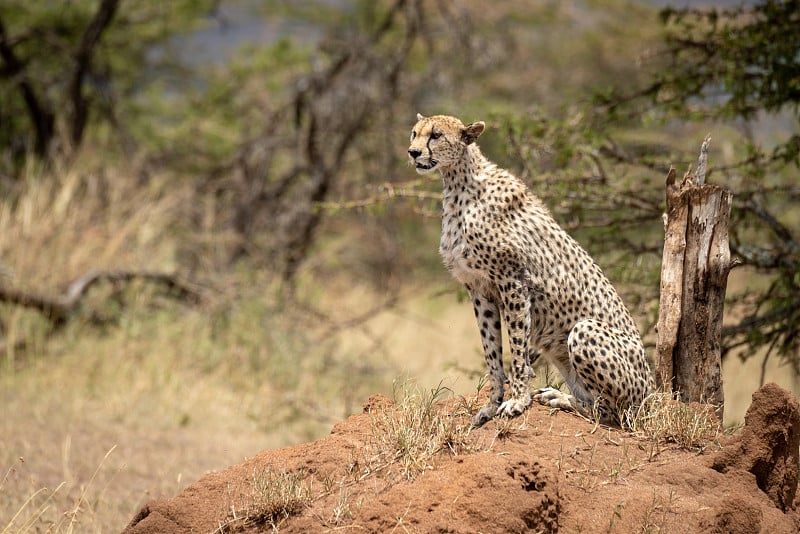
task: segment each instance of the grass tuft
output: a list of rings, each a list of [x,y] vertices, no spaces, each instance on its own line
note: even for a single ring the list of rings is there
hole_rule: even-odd
[[[233,532],[240,526],[268,526],[272,531],[277,531],[282,521],[302,511],[312,500],[310,483],[307,483],[307,472],[302,469],[293,472],[275,471],[273,467],[255,469],[248,482],[250,486],[250,491],[245,503],[239,510],[233,505],[227,517],[220,525],[216,532],[222,533]]]
[[[688,404],[673,399],[670,393],[656,392],[647,397],[641,406],[627,411],[623,414],[624,425],[633,433],[652,442],[651,457],[658,453],[662,444],[671,443],[684,450],[702,451],[711,444],[717,443],[720,433],[720,424],[711,405],[695,403]]]
[[[382,411],[372,419],[372,450],[377,451],[371,460],[371,464],[379,469],[391,465],[399,465],[402,476],[411,479],[428,469],[432,469],[432,462],[436,455],[446,451],[454,455],[475,451],[477,446],[470,437],[471,427],[469,420],[469,412],[459,406],[453,407],[441,402],[451,391],[440,384],[426,393],[413,388],[407,383],[400,385],[400,391],[395,387],[396,404],[394,409]]]

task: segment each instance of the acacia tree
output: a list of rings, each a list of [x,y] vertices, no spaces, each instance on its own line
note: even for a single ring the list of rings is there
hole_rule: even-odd
[[[763,346],[767,347],[765,359],[775,350],[793,364],[796,373],[800,370],[800,244],[797,239],[799,221],[788,215],[800,196],[797,173],[800,162],[800,43],[800,1],[769,1],[728,11],[664,10],[662,18],[669,28],[668,51],[673,67],[670,73],[643,90],[642,95],[657,103],[666,91],[681,96],[666,100],[668,108],[697,112],[696,99],[707,103],[698,110],[701,115],[737,120],[744,125],[745,151],[736,163],[720,170],[724,181],[740,181],[732,226],[732,251],[743,265],[748,265],[768,275],[770,280],[766,291],[744,295],[741,300],[746,306],[746,318],[725,330],[725,350],[747,347],[746,356]],[[792,119],[793,127],[771,150],[755,144],[747,128],[750,122],[762,114],[781,114]]]
[[[185,0],[167,3],[152,1],[125,3],[115,0],[59,2],[31,2],[24,0],[7,0],[0,8],[0,143],[5,161],[3,171],[13,174],[29,152],[46,161],[57,153],[71,154],[83,143],[89,123],[107,124],[118,130],[122,128],[119,112],[119,101],[146,80],[148,68],[157,72],[158,68],[148,57],[148,52],[171,37],[198,25],[215,4],[213,0]]]
[[[229,63],[209,75],[207,83],[185,99],[185,106],[204,110],[204,121],[176,128],[180,132],[192,131],[156,148],[162,161],[174,161],[184,168],[195,168],[204,176],[197,187],[215,201],[220,219],[236,233],[229,259],[261,258],[291,283],[315,243],[331,209],[336,209],[341,198],[359,198],[371,193],[384,199],[400,189],[429,203],[433,198],[425,188],[431,180],[419,179],[396,190],[383,185],[408,180],[403,150],[398,150],[417,111],[424,111],[445,100],[451,109],[459,96],[481,87],[475,80],[487,80],[507,66],[506,48],[492,50],[483,42],[488,25],[472,17],[480,6],[462,6],[419,0],[354,1],[351,9],[334,8],[326,3],[271,2],[270,14],[303,19],[311,13],[325,24],[323,36],[313,45],[285,38],[267,47],[249,47],[237,53]],[[351,226],[373,232],[365,241],[382,241],[374,234],[384,229],[384,242],[391,242],[398,226],[388,207],[381,215]],[[401,268],[396,253],[379,268],[384,272]]]
[[[659,16],[664,28],[663,44],[642,59],[648,73],[642,82],[603,90],[589,106],[570,109],[567,117],[557,120],[542,114],[518,120],[508,128],[509,144],[522,164],[539,170],[539,188],[567,224],[573,225],[596,252],[616,256],[620,279],[625,280],[626,273],[645,273],[640,290],[651,303],[657,289],[657,261],[660,253],[661,215],[663,208],[663,180],[670,165],[690,161],[700,140],[706,131],[731,126],[738,131],[734,161],[714,165],[713,155],[707,177],[734,190],[731,230],[731,248],[735,268],[749,267],[766,279],[765,289],[752,288],[728,299],[729,315],[742,318],[723,329],[723,355],[735,350],[744,359],[765,348],[765,360],[776,352],[800,372],[800,243],[797,238],[799,221],[790,210],[800,198],[797,173],[800,162],[800,56],[800,1],[777,2],[772,0],[734,9],[664,9]],[[759,144],[752,131],[758,119],[791,122],[769,148]],[[697,127],[677,128],[681,125],[701,124],[705,131],[695,139],[682,137]],[[654,129],[669,129],[672,139],[654,140]],[[656,317],[651,306],[651,323]],[[638,269],[628,268],[638,262]]]

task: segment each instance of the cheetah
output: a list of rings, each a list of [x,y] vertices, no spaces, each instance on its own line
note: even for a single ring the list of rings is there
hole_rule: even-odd
[[[518,416],[534,402],[555,408],[574,411],[607,425],[621,425],[620,413],[630,407],[639,405],[654,387],[641,338],[634,321],[617,292],[590,255],[558,225],[543,203],[515,176],[486,159],[475,142],[485,128],[484,121],[465,125],[458,118],[441,115],[426,117],[418,114],[408,151],[410,161],[420,175],[438,170],[443,180],[442,232],[439,251],[446,268],[469,292],[478,324],[491,388],[489,401],[473,416],[472,425],[478,427],[497,416]],[[534,375],[532,365],[540,355],[560,372],[571,394],[549,387],[530,392],[529,381]],[[505,324],[511,354],[510,380],[503,369],[501,321]],[[504,400],[506,382],[509,386],[509,398]]]

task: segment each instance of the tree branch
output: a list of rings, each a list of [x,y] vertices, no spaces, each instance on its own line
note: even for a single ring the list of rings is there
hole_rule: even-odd
[[[141,280],[165,286],[168,290],[173,291],[179,300],[197,304],[201,299],[198,292],[172,274],[134,271],[104,271],[92,270],[71,282],[64,294],[54,298],[39,295],[0,285],[0,302],[33,309],[39,312],[55,325],[60,325],[66,322],[75,312],[91,287],[102,281],[119,282],[129,282],[135,280]]]
[[[790,230],[784,225],[773,215],[751,197],[744,203],[743,208],[749,211],[765,222],[774,233],[781,241],[790,252],[796,252],[800,251],[800,245],[794,239]]]

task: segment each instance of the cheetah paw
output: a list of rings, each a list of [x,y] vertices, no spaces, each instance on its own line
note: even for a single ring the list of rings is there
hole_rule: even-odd
[[[536,390],[533,395],[532,399],[540,404],[554,408],[559,408],[565,410],[573,410],[574,408],[572,400],[574,397],[555,388],[547,387]]]
[[[499,407],[497,411],[497,414],[502,416],[513,417],[517,416],[524,412],[529,406],[531,402],[531,397],[527,395],[523,398],[511,398],[503,402]]]
[[[471,422],[472,427],[477,428],[481,426],[493,418],[497,414],[498,408],[498,404],[491,403],[482,407],[477,414],[472,417]]]

